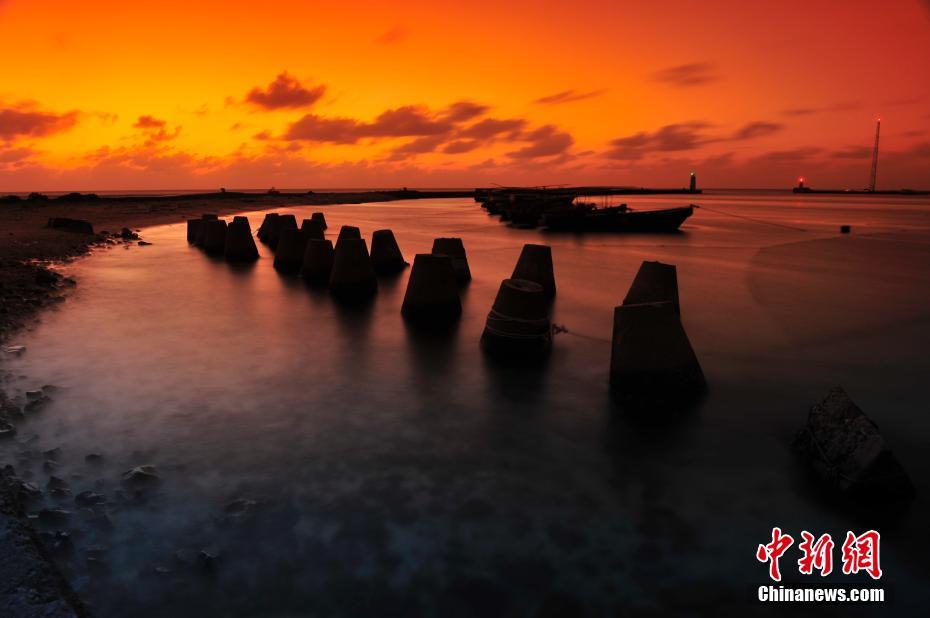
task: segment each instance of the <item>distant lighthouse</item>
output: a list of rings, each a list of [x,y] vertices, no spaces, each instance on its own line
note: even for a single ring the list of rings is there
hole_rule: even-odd
[[[695,172],[691,172],[690,177],[690,184],[689,188],[691,193],[696,192],[697,187],[696,186],[696,176]]]

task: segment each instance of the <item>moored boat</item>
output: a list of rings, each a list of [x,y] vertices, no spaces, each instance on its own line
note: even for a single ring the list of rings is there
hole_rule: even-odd
[[[597,208],[590,204],[577,204],[570,207],[547,211],[543,216],[542,225],[550,231],[593,232],[624,232],[667,233],[676,232],[685,220],[693,214],[694,205],[666,209],[643,211],[630,209],[624,204],[615,207]]]

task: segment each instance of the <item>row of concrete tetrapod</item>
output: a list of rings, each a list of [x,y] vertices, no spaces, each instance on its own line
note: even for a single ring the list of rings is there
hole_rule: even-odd
[[[703,373],[681,322],[676,267],[658,262],[643,262],[622,304],[615,308],[609,383],[623,401],[649,403],[663,400],[688,401],[700,394],[706,388]],[[327,226],[323,213],[317,212],[298,226],[294,214],[267,213],[256,235],[275,252],[274,267],[281,272],[301,275],[309,284],[326,285],[336,299],[353,302],[366,301],[378,291],[377,277],[399,272],[408,266],[391,229],[373,232],[371,253],[358,227],[341,227],[335,246],[324,234]],[[480,341],[489,353],[511,357],[537,358],[551,346],[552,330],[549,312],[556,288],[551,247],[543,245],[525,244],[511,276],[501,282]],[[465,248],[461,238],[436,238],[429,254],[416,254],[400,312],[409,322],[432,326],[454,323],[463,311],[458,287],[472,279]],[[229,224],[210,214],[188,221],[188,241],[204,248],[209,255],[222,255],[231,262],[254,260],[258,255],[246,217],[237,217]]]
[[[238,263],[253,261],[259,258],[257,249],[251,231],[248,219],[243,216],[236,216],[230,224],[220,219],[214,214],[204,214],[200,219],[187,219],[187,238],[188,242],[202,248],[208,255],[221,256],[229,262]]]

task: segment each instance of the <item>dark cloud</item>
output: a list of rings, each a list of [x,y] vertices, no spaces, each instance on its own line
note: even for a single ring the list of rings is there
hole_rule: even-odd
[[[527,124],[526,120],[522,119],[503,119],[487,118],[460,130],[455,137],[485,140],[493,138],[505,133],[511,133],[522,130]]]
[[[158,129],[165,128],[166,124],[166,121],[161,119],[156,118],[150,115],[144,115],[139,117],[133,125],[134,128],[143,129]]]
[[[437,119],[433,117],[425,106],[404,106],[382,112],[372,123],[362,126],[366,136],[389,137],[435,135],[447,132],[452,128],[452,122],[446,119]]]
[[[459,154],[473,151],[480,147],[482,143],[481,141],[472,139],[466,139],[464,140],[455,140],[446,144],[442,151],[447,154]]]
[[[602,89],[584,92],[580,92],[575,90],[567,90],[545,96],[535,100],[533,103],[547,105],[555,105],[569,103],[596,97],[603,95],[606,91]]]
[[[72,111],[61,114],[40,110],[32,103],[23,103],[6,107],[0,107],[0,140],[10,140],[20,137],[43,137],[68,130],[74,126],[78,119],[78,111]]]
[[[297,79],[285,71],[280,74],[264,89],[257,87],[252,89],[246,96],[245,100],[249,103],[268,110],[309,107],[318,101],[325,93],[326,89],[325,85],[318,85],[311,88],[306,87]]]
[[[291,124],[284,135],[285,140],[294,140],[326,142],[344,144],[356,143],[362,136],[362,123],[354,119],[348,118],[326,118],[313,114],[307,114],[299,120]]]
[[[489,111],[489,106],[469,101],[459,101],[449,106],[443,115],[445,120],[455,123],[467,121],[483,115]]]
[[[409,36],[408,30],[400,26],[394,26],[375,39],[375,43],[379,45],[389,46],[398,44],[406,40]]]
[[[527,146],[508,153],[510,157],[518,159],[528,159],[558,155],[565,153],[574,143],[573,137],[568,133],[559,129],[553,125],[545,125],[521,136],[521,141],[531,142]]]
[[[717,81],[719,77],[716,72],[716,68],[714,64],[704,62],[679,65],[670,67],[654,72],[651,76],[653,80],[678,87],[694,87]]]
[[[783,129],[784,125],[777,123],[761,121],[756,121],[745,125],[734,133],[731,139],[735,141],[754,139],[755,138],[770,135]]]
[[[417,138],[392,150],[392,158],[397,159],[407,158],[407,156],[433,152],[446,140],[446,135],[440,134],[438,135],[430,135]]]
[[[609,143],[610,148],[605,155],[610,159],[630,160],[640,159],[649,152],[675,152],[693,150],[709,141],[703,131],[711,125],[701,122],[673,124],[664,126],[652,133],[640,132],[630,136],[614,139]]]

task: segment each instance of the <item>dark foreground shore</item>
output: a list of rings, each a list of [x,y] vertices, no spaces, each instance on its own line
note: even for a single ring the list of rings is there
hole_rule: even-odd
[[[142,227],[173,222],[205,212],[221,215],[248,210],[283,208],[294,205],[320,205],[349,204],[429,197],[461,197],[462,193],[392,191],[388,192],[273,194],[230,193],[158,197],[101,198],[74,194],[54,199],[40,197],[32,199],[0,198],[0,355],[17,354],[15,335],[35,322],[42,310],[60,301],[75,282],[57,273],[51,266],[85,255],[96,247],[129,243],[144,243],[133,230]],[[23,501],[40,489],[17,477],[12,466],[0,471],[0,615],[21,617],[42,616],[64,617],[88,615],[52,562],[24,514]],[[22,413],[16,402],[8,398],[0,381],[0,432],[12,428],[18,414]],[[48,220],[57,217],[86,220],[93,224],[93,235],[47,228]]]

